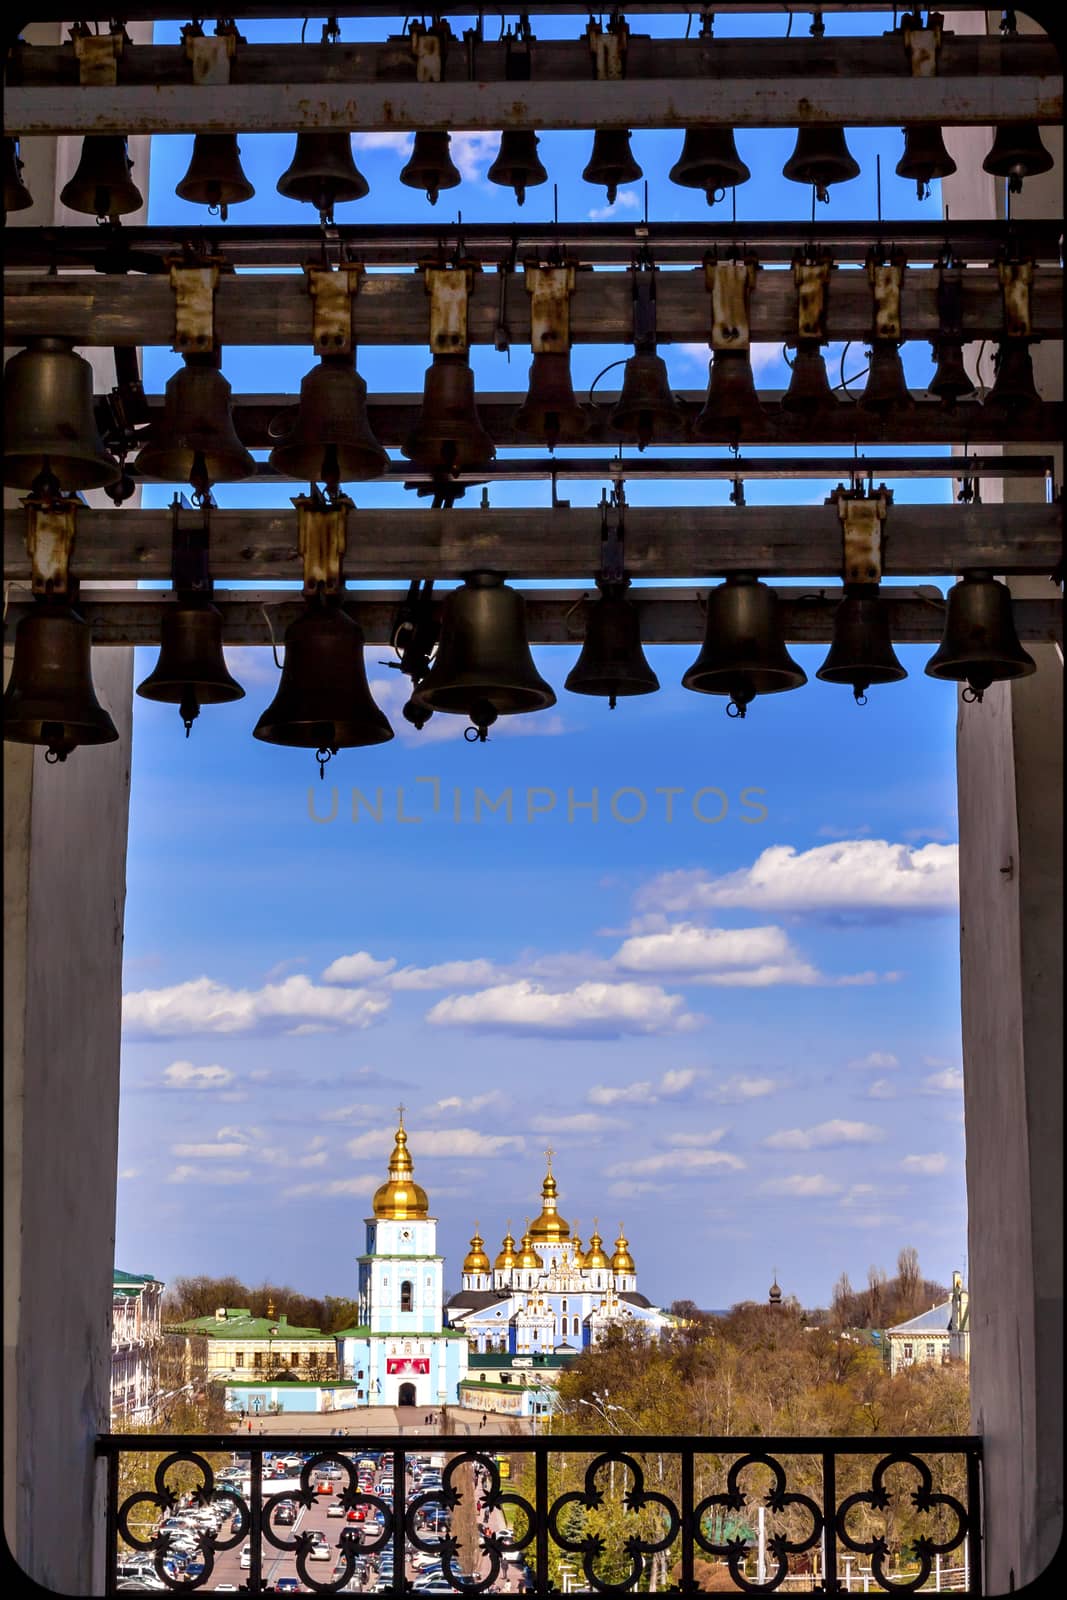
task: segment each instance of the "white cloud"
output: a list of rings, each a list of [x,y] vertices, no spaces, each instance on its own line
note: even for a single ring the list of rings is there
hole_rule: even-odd
[[[962,1069],[951,1067],[926,1077],[921,1081],[920,1092],[929,1095],[955,1095],[962,1092],[964,1080]]]
[[[311,1196],[320,1197],[324,1195],[343,1195],[357,1197],[369,1195],[378,1187],[381,1181],[380,1176],[369,1174],[326,1182],[304,1183],[289,1187],[281,1191],[281,1198],[286,1199],[306,1198]]]
[[[703,1174],[715,1168],[730,1170],[744,1170],[745,1162],[737,1156],[727,1152],[709,1149],[674,1149],[667,1152],[617,1164],[606,1169],[606,1177],[618,1177],[629,1173],[639,1177],[668,1172],[675,1178]]]
[[[180,1164],[168,1176],[167,1181],[175,1184],[193,1182],[221,1185],[233,1185],[247,1181],[251,1174],[249,1169],[201,1168],[186,1164]]]
[[[498,1089],[467,1097],[448,1096],[430,1105],[424,1114],[430,1116],[445,1116],[455,1114],[476,1115],[491,1107],[501,1107],[507,1102],[505,1097]]]
[[[187,1159],[226,1159],[249,1155],[247,1141],[232,1141],[221,1143],[184,1143],[171,1146],[171,1152],[174,1156]]]
[[[599,207],[592,208],[588,213],[589,219],[596,221],[614,218],[622,210],[636,210],[640,204],[637,190],[627,189],[620,189],[612,203]]]
[[[881,1078],[871,1081],[867,1091],[867,1097],[878,1100],[888,1100],[897,1098],[897,1089],[891,1080]]]
[[[132,1168],[119,1169],[118,1176],[119,1180],[130,1180],[135,1179],[140,1176],[140,1169]]]
[[[706,1091],[705,1098],[711,1101],[722,1104],[737,1104],[772,1094],[779,1086],[778,1081],[770,1077],[747,1077],[743,1075],[735,1075]]]
[[[716,1144],[721,1141],[727,1131],[725,1127],[719,1127],[695,1132],[676,1132],[667,1134],[666,1139],[669,1144],[678,1148],[700,1148]]]
[[[723,968],[750,967],[789,958],[792,953],[784,930],[774,925],[739,929],[710,928],[683,921],[665,931],[628,938],[614,955],[614,964],[619,970],[647,975],[693,977]]]
[[[638,905],[675,913],[721,907],[792,911],[940,911],[952,909],[958,901],[958,846],[932,843],[917,848],[880,840],[852,839],[797,852],[795,846],[775,845],[763,850],[752,866],[715,878],[700,870],[679,870],[661,874],[645,886],[638,897]]]
[[[942,1153],[931,1153],[929,1154],[913,1154],[904,1157],[900,1164],[902,1170],[922,1176],[934,1176],[942,1174],[946,1170],[948,1163],[948,1157]]]
[[[406,158],[410,153],[413,143],[414,135],[410,132],[356,132],[351,140],[357,150],[388,150]]]
[[[318,987],[303,975],[295,975],[256,990],[234,989],[206,976],[165,988],[127,993],[123,999],[123,1029],[131,1036],[166,1036],[211,1033],[231,1034],[276,1031],[301,1025],[335,1029],[369,1027],[391,1004],[389,996],[365,990]]]
[[[490,164],[497,154],[501,136],[499,132],[469,131],[458,131],[451,134],[450,157],[465,181],[478,181],[482,176],[482,168]]]
[[[850,1060],[847,1064],[848,1068],[858,1070],[870,1069],[880,1071],[895,1069],[899,1064],[897,1057],[891,1053],[878,1051],[872,1051],[862,1057]]]
[[[232,1082],[234,1077],[233,1072],[220,1065],[197,1066],[187,1061],[181,1060],[172,1063],[165,1068],[162,1075],[164,1082],[168,1087],[187,1090],[217,1090]]]
[[[274,662],[272,653],[268,646],[241,646],[227,645],[224,649],[224,659],[231,674],[243,687],[269,685],[275,691],[279,680],[279,672]]]
[[[700,1019],[685,1011],[683,997],[667,994],[662,988],[634,983],[583,983],[568,991],[553,992],[527,980],[496,986],[468,996],[452,995],[436,1003],[427,1014],[427,1021],[435,1025],[536,1035],[606,1038],[630,1034],[655,1034],[683,1031],[698,1025]]]
[[[532,1132],[550,1134],[595,1134],[618,1129],[624,1125],[617,1119],[590,1112],[564,1115],[534,1117],[530,1124]]]
[[[820,1174],[805,1175],[795,1174],[785,1177],[767,1181],[760,1188],[766,1192],[793,1196],[800,1198],[823,1197],[840,1193],[841,1185]]]
[[[847,1192],[840,1201],[842,1207],[852,1207],[859,1203],[870,1204],[866,1197],[875,1192],[875,1185],[867,1183],[851,1184]]]
[[[630,1105],[653,1104],[663,1099],[677,1098],[691,1089],[700,1074],[697,1069],[685,1068],[667,1070],[657,1085],[649,1081],[639,1081],[624,1085],[595,1085],[586,1093],[589,1104],[605,1106],[625,1104]]]
[[[871,1144],[884,1139],[883,1129],[869,1123],[839,1119],[832,1119],[805,1129],[797,1128],[780,1130],[766,1137],[762,1142],[767,1148],[805,1150],[827,1148],[853,1144]]]
[[[362,1120],[379,1114],[379,1107],[365,1103],[356,1102],[322,1111],[318,1113],[320,1121],[335,1122],[348,1122]]]
[[[408,1130],[409,1148],[416,1162],[422,1159],[478,1157],[495,1157],[513,1151],[521,1152],[525,1147],[525,1140],[519,1135],[491,1135],[472,1128]],[[380,1157],[383,1149],[388,1151],[396,1129],[389,1127],[369,1131],[349,1141],[345,1147],[349,1155],[356,1158],[372,1156]]]
[[[422,991],[444,988],[478,987],[492,983],[499,976],[497,967],[490,960],[488,959],[456,960],[437,964],[422,968],[406,967],[393,972],[388,981],[388,986],[395,991]]]
[[[635,1196],[650,1193],[670,1193],[670,1185],[647,1180],[635,1181],[627,1179],[610,1185],[607,1190],[608,1197],[628,1200]]]
[[[386,976],[396,965],[395,958],[377,959],[364,950],[335,959],[322,973],[322,981],[327,983],[350,984],[372,983]]]

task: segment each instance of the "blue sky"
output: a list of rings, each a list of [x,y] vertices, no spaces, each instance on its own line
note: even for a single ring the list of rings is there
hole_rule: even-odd
[[[870,693],[867,707],[814,677],[825,647],[794,648],[810,679],[802,691],[756,700],[744,722],[727,720],[723,702],[679,687],[693,647],[650,649],[662,692],[609,708],[561,688],[578,646],[536,652],[559,700],[551,711],[502,721],[484,746],[464,743],[461,719],[439,715],[418,735],[399,717],[405,683],[368,652],[372,686],[398,737],[377,749],[341,751],[321,783],[310,753],[256,743],[250,732],[278,683],[269,647],[227,651],[247,699],[203,712],[187,742],[175,708],[136,699],[125,957],[126,1002],[116,1263],[129,1271],[229,1273],[335,1295],[353,1294],[369,1194],[384,1175],[397,1102],[403,1099],[418,1178],[429,1190],[452,1289],[476,1218],[490,1248],[537,1209],[546,1145],[554,1147],[563,1215],[612,1238],[623,1221],[646,1293],[716,1306],[764,1295],[772,1274],[806,1304],[825,1303],[841,1270],[858,1282],[914,1243],[926,1274],[946,1280],[966,1249],[956,910],[955,692],[923,676],[929,647],[899,646],[908,680]],[[353,151],[372,193],[338,212],[338,221],[495,220],[512,214],[513,195],[484,181],[496,136],[453,138],[465,182],[431,207],[396,179],[405,154],[392,142],[356,135]],[[881,153],[883,216],[937,218],[940,204],[893,174],[902,139],[897,127],[847,133],[863,175],[817,208],[820,221],[873,215],[875,154]],[[794,134],[759,130],[736,136],[754,178],[737,192],[738,218],[798,219],[810,215],[810,192],[779,178]],[[292,152],[291,136],[241,137],[242,160],[258,194],[230,212],[232,223],[315,220],[273,189]],[[707,217],[703,195],[667,181],[682,135],[642,131],[633,137],[655,220]],[[586,220],[606,197],[580,180],[592,135],[545,133],[538,153],[559,187],[560,219]],[[223,367],[236,392],[296,390],[311,350],[225,350]],[[207,219],[172,193],[188,162],[192,137],[154,141],[149,215],[157,223]],[[376,348],[358,357],[370,388],[420,388],[426,352]],[[479,387],[524,392],[529,350],[473,352]],[[632,485],[632,504],[724,503],[729,484]],[[749,504],[819,503],[834,484],[748,483]],[[676,388],[706,382],[704,347],[663,347]],[[584,346],[573,352],[576,388],[626,349]],[[492,487],[493,505],[548,504],[546,484]],[[162,349],[145,352],[146,387],[158,392],[179,358]],[[829,15],[827,32],[883,31],[889,17]],[[402,504],[403,490],[362,483],[351,490],[359,506]],[[895,481],[897,501],[945,498],[952,485]],[[777,349],[756,351],[763,386],[788,381]],[[551,219],[551,183],[528,192],[523,218]],[[474,816],[478,788],[494,800],[510,789],[513,811]],[[925,344],[904,354],[916,387],[932,370]],[[248,38],[298,37],[299,26],[242,24]],[[284,505],[298,485],[257,489],[255,504]],[[534,22],[541,37],[577,31],[581,18]],[[601,485],[567,484],[573,504],[594,504]],[[221,505],[252,504],[247,487],[219,488]],[[675,18],[640,18],[634,31],[672,32]],[[716,33],[756,32],[752,23],[720,17]],[[639,216],[636,187],[613,215]],[[138,651],[137,682],[152,668],[154,651]],[[151,486],[144,503],[165,505],[172,490]],[[863,367],[863,347],[852,347],[845,370]],[[785,32],[780,13],[762,31]]]

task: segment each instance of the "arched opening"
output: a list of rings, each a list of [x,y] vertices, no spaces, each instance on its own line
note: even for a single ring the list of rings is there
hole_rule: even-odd
[[[416,1405],[416,1394],[415,1385],[410,1382],[406,1382],[400,1385],[398,1396],[398,1405],[403,1407]]]
[[[402,1312],[409,1312],[413,1310],[413,1283],[409,1280],[404,1280],[401,1285],[401,1299],[400,1308]]]

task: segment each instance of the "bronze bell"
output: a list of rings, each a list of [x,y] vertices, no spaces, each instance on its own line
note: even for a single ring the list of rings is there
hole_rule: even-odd
[[[756,392],[750,358],[748,351],[729,351],[717,350],[710,365],[710,380],[704,407],[693,422],[694,433],[699,437],[737,445],[741,439],[765,437],[767,433],[766,420]]]
[[[138,685],[136,692],[146,699],[178,705],[187,738],[202,705],[227,703],[244,697],[245,690],[232,678],[225,664],[222,645],[222,615],[205,595],[177,595],[174,603],[163,608],[160,653],[152,673]]]
[[[256,463],[239,438],[233,425],[230,385],[220,371],[218,350],[212,353],[185,355],[182,366],[166,383],[162,418],[152,424],[149,442],[140,451],[132,467],[135,474],[174,483],[189,481],[199,488],[204,477],[209,483],[239,481],[255,474]]]
[[[539,140],[534,130],[503,130],[498,154],[486,174],[489,181],[504,187],[511,187],[515,192],[517,204],[521,206],[524,202],[526,189],[547,182],[547,173],[536,153]]]
[[[489,726],[500,716],[533,712],[555,705],[555,693],[537,672],[526,636],[525,603],[521,593],[505,585],[501,574],[476,571],[466,576],[462,587],[447,594],[443,606],[440,642],[430,670],[413,693],[412,701],[422,708],[468,716],[482,741]]]
[[[276,190],[286,198],[313,205],[323,217],[330,217],[336,204],[358,200],[370,192],[367,182],[354,163],[350,134],[344,131],[327,133],[298,133],[293,161],[277,181]]]
[[[562,352],[543,352],[533,354],[527,395],[514,420],[516,431],[544,442],[551,452],[560,441],[565,444],[579,442],[586,434],[589,424],[589,412],[576,401],[571,377],[569,354]]]
[[[565,688],[573,693],[608,697],[610,709],[615,709],[617,697],[652,693],[659,689],[659,681],[646,659],[642,648],[638,608],[625,596],[630,581],[613,582],[598,578],[596,583],[602,597],[587,608],[585,638],[579,658],[565,680]]]
[[[401,447],[402,453],[424,470],[454,474],[488,465],[496,453],[493,442],[482,426],[476,408],[473,374],[465,355],[436,355],[426,373],[422,408],[419,419]]]
[[[174,190],[177,196],[189,202],[207,206],[210,212],[219,214],[222,220],[227,220],[228,205],[240,203],[254,196],[254,187],[245,175],[240,163],[240,154],[236,134],[196,134],[189,168]]]
[[[903,131],[905,142],[903,154],[895,169],[897,175],[916,182],[917,196],[921,200],[929,195],[931,181],[951,175],[958,168],[944,145],[941,129],[935,125],[919,124],[905,127]]]
[[[74,211],[102,218],[114,218],[139,210],[145,202],[130,176],[133,164],[128,158],[126,137],[119,135],[91,135],[84,138],[79,164],[73,176],[61,191],[60,202]]]
[[[11,675],[3,699],[3,739],[47,747],[46,761],[63,761],[76,746],[114,742],[119,736],[113,721],[96,697],[91,671],[91,629],[70,604],[54,599],[37,598],[16,629]]]
[[[805,672],[789,655],[782,637],[777,596],[774,591],[748,574],[734,574],[708,594],[705,640],[700,654],[681,679],[683,686],[698,692],[729,696],[728,715],[744,718],[747,706],[755,696],[800,688],[807,680]]]
[[[880,597],[877,584],[847,584],[842,602],[835,609],[830,650],[816,675],[822,681],[852,686],[856,704],[865,704],[867,687],[903,680],[908,675],[894,652],[890,633],[888,608]]]
[[[72,339],[51,336],[34,339],[8,362],[4,375],[4,484],[19,488],[31,488],[39,473],[52,473],[65,490],[97,488],[113,482],[121,476],[118,462],[108,453],[97,429],[93,406],[93,376],[90,364],[74,352]]]
[[[851,180],[859,175],[861,169],[848,149],[843,126],[805,126],[799,128],[795,148],[783,167],[783,175],[792,181],[815,186],[818,201],[828,201],[827,190],[831,185]]]
[[[4,214],[29,208],[33,203],[32,196],[22,180],[23,164],[19,157],[17,142],[14,138],[4,136],[2,142],[3,190]]]
[[[781,400],[782,411],[811,417],[820,412],[826,412],[836,408],[838,403],[830,383],[820,345],[817,341],[803,340],[797,344],[789,385]]]
[[[320,753],[320,763],[341,748],[377,745],[394,737],[390,724],[371,696],[364,661],[364,636],[361,628],[344,611],[339,602],[313,599],[286,631],[284,665],[276,697],[258,720],[253,737],[273,744],[312,749]]]
[[[961,339],[943,338],[931,342],[931,349],[937,363],[936,369],[927,391],[938,397],[944,407],[953,407],[957,399],[975,392],[975,385],[968,376],[963,360]]]
[[[1041,141],[1039,128],[1036,123],[1014,123],[997,126],[993,145],[983,162],[983,170],[992,175],[1009,178],[1009,192],[1019,193],[1024,179],[1050,170],[1053,165],[1053,158]]]
[[[619,186],[642,177],[643,170],[633,157],[629,144],[630,132],[624,129],[608,129],[595,132],[591,157],[582,173],[582,178],[587,182],[606,186],[608,204],[614,204]]]
[[[650,443],[663,441],[663,436],[679,430],[684,425],[684,413],[671,392],[665,361],[653,351],[638,351],[626,360],[622,390],[609,418],[609,428],[627,441],[636,442],[640,451]]]
[[[727,189],[747,181],[751,177],[750,169],[741,159],[736,148],[733,130],[729,128],[698,127],[686,130],[681,154],[668,173],[671,181],[682,186],[704,189],[709,206]]]
[[[401,182],[411,187],[425,189],[430,204],[436,204],[440,190],[454,187],[460,184],[462,177],[450,158],[450,134],[443,131],[416,132],[410,158],[399,174]]]
[[[872,340],[867,384],[858,402],[860,407],[884,416],[892,411],[910,409],[914,403],[906,381],[898,345],[892,340]]]
[[[366,383],[354,369],[354,355],[325,356],[302,378],[299,405],[273,418],[268,429],[271,437],[279,440],[269,455],[270,464],[290,477],[325,483],[334,487],[341,482],[380,478],[388,469],[389,457],[371,431],[367,416]]]
[[[986,689],[994,682],[1030,675],[1036,670],[1035,662],[1019,641],[1014,624],[1011,593],[1007,585],[992,578],[987,572],[968,573],[948,590],[945,626],[940,646],[925,668],[926,674],[934,678],[968,683],[962,698],[980,702]]]
[[[998,407],[1009,407],[1029,406],[1040,402],[1040,396],[1035,385],[1031,355],[1027,340],[1005,339],[998,345],[995,357],[995,377],[993,385],[985,399],[985,404]]]

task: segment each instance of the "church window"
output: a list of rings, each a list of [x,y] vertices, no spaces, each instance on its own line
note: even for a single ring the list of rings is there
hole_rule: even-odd
[[[486,1381],[486,1375],[484,1372],[480,1374],[480,1382],[485,1383]]]
[[[412,1344],[410,1340],[406,1340],[404,1343],[403,1352],[406,1356],[412,1354]]]
[[[576,1314],[573,1319],[573,1333],[577,1336],[580,1332],[580,1325],[579,1318]]]
[[[400,1307],[401,1311],[409,1311],[413,1310],[413,1286],[410,1280],[404,1280],[401,1285],[401,1296]]]
[[[561,1303],[561,1309],[563,1313],[566,1313],[568,1309],[568,1303],[566,1298],[564,1298]]]
[[[314,1356],[310,1351],[304,1355],[304,1364],[309,1367],[313,1365],[315,1360]]]

